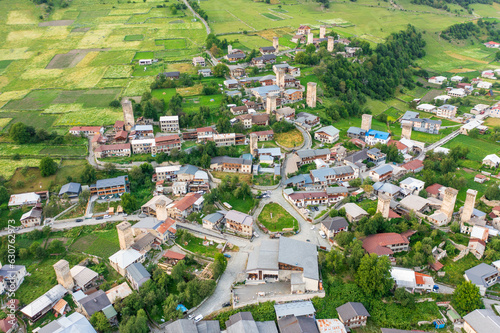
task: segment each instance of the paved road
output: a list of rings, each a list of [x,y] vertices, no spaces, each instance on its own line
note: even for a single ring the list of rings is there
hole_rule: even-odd
[[[445,285],[437,283],[435,284],[439,286],[439,288],[438,293],[445,294],[453,294],[455,288]]]
[[[224,273],[220,279],[214,292],[209,299],[206,300],[193,314],[195,315],[202,314],[204,317],[222,308],[222,304],[231,300],[231,287],[236,279],[238,274],[244,271],[248,257],[248,252],[252,250],[249,245],[249,248],[244,250],[240,248],[240,252],[231,253],[232,257],[228,260],[228,264]]]

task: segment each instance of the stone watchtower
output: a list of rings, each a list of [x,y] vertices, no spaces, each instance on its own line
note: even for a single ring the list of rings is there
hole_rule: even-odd
[[[124,126],[126,131],[130,131],[131,129],[135,124],[132,102],[130,100],[126,99],[122,101],[122,107],[124,118]]]
[[[277,37],[273,37],[273,47],[275,48],[275,52],[278,52],[279,48],[279,38]]]
[[[311,31],[307,36],[307,45],[312,44],[313,44],[313,38],[314,40],[313,34]]]
[[[404,122],[402,126],[402,131],[401,138],[402,138],[406,139],[411,140],[412,128],[412,123],[406,122]]]
[[[443,213],[447,216],[447,222],[451,222],[453,214],[457,195],[458,194],[458,190],[449,187],[445,189],[445,192],[442,206],[440,210]]]
[[[306,100],[308,107],[314,108],[316,105],[317,83],[313,82],[308,82],[307,85],[307,93]]]
[[[277,68],[276,73],[276,83],[280,89],[283,88],[285,88],[285,69],[283,68]]]
[[[476,197],[477,195],[477,191],[472,189],[468,189],[466,194],[466,198],[464,206],[462,212],[461,217],[461,221],[462,223],[467,222],[469,222],[472,216],[475,204]]]
[[[266,113],[268,114],[272,114],[272,112],[276,110],[277,98],[277,96],[273,94],[268,94],[266,98]]]
[[[325,25],[321,25],[320,28],[320,33],[319,37],[321,38],[325,38],[326,32],[326,27]]]
[[[379,213],[380,212],[385,219],[388,219],[389,218],[390,206],[391,198],[388,196],[384,194],[379,194],[378,199],[377,209],[377,213]]]
[[[328,36],[327,47],[327,51],[329,52],[333,52],[334,48],[334,37],[332,36]]]
[[[362,117],[361,129],[362,129],[365,131],[369,131],[371,128],[372,119],[372,115],[368,114],[363,114]]]
[[[117,225],[117,229],[120,246],[120,250],[125,250],[129,248],[133,243],[134,242],[132,230],[131,225],[129,222],[125,221]]]
[[[74,282],[71,274],[68,261],[62,259],[57,262],[57,263],[53,265],[54,270],[55,270],[57,281],[60,284],[65,288],[69,290],[72,290],[74,286]]]
[[[250,143],[249,141],[250,149],[250,153],[251,153],[253,157],[255,157],[257,156],[258,144],[258,138],[256,134],[255,133],[251,133],[250,136]]]

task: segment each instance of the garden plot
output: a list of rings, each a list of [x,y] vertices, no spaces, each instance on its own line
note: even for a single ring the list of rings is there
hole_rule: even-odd
[[[52,21],[41,22],[37,25],[40,27],[59,26],[68,26],[72,24],[73,24],[74,20],[56,20]]]
[[[164,46],[164,49],[167,50],[179,49],[183,49],[187,48],[187,43],[186,39],[180,38],[178,39],[165,39],[155,40],[155,45],[160,46]]]
[[[2,110],[42,110],[48,107],[52,102],[59,94],[61,90],[34,90],[27,95],[23,98],[18,100],[12,100],[3,107]]]
[[[104,78],[109,78],[113,79],[120,78],[128,78],[132,72],[132,66],[128,65],[112,65],[107,68],[107,69],[103,77]]]
[[[72,50],[65,54],[56,54],[45,68],[48,69],[58,69],[71,68],[76,66],[79,62],[83,60],[88,53],[94,51],[106,51],[109,49],[91,49],[81,50],[75,49],[77,50]]]
[[[92,28],[88,27],[83,27],[79,28],[75,28],[71,30],[71,33],[84,33],[90,30]]]
[[[30,51],[28,51],[29,47],[21,47],[23,48],[18,48],[0,49],[0,60],[13,60],[24,59],[28,59],[32,57],[34,53]]]
[[[144,39],[144,35],[140,34],[141,35],[127,35],[124,37],[124,41],[142,41]]]
[[[38,20],[35,16],[33,12],[29,10],[12,10],[14,11],[9,11],[6,24],[11,25],[23,25],[36,24]]]

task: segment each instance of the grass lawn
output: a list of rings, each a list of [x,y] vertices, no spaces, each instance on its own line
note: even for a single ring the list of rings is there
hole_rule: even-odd
[[[214,242],[212,245],[207,246],[203,245],[204,240],[200,238],[195,237],[190,234],[191,236],[187,242],[188,243],[178,244],[181,246],[185,249],[198,254],[209,257],[215,257],[215,254],[220,253],[219,249],[217,249],[217,245],[219,244]]]
[[[183,49],[187,47],[187,44],[186,39],[180,38],[178,39],[160,39],[155,40],[155,45],[160,46],[164,46],[165,50],[176,49]]]
[[[284,133],[275,133],[275,141],[279,144],[287,148],[291,148],[299,146],[303,143],[304,139],[302,134],[298,129],[294,129],[294,130]]]
[[[266,228],[273,232],[280,231],[286,228],[297,228],[298,226],[297,220],[293,217],[282,207],[279,204],[273,203],[265,205],[258,218],[259,222],[263,224]]]
[[[483,158],[487,155],[492,154],[497,154],[500,150],[500,145],[492,142],[479,139],[474,139],[468,136],[464,135],[459,135],[444,145],[445,148],[452,148],[458,146],[464,147],[464,146],[469,148],[469,152],[467,156],[467,159],[478,162],[482,162]]]
[[[120,250],[119,242],[116,228],[113,228],[109,230],[95,230],[90,234],[86,235],[82,237],[77,240],[71,245],[70,250],[78,252],[82,252],[93,255],[98,256],[106,260],[110,256],[116,252]]]
[[[270,186],[275,185],[279,183],[280,179],[279,177],[274,177],[274,174],[266,173],[264,174],[254,175],[252,180],[255,185],[266,186]]]
[[[229,172],[213,171],[211,171],[212,175],[216,178],[221,179],[223,179],[228,176],[231,177],[238,176],[239,180],[239,182],[245,182],[250,185],[252,185],[252,175],[250,174],[233,173]]]
[[[135,60],[146,59],[153,59],[154,57],[154,52],[152,51],[143,51],[139,52],[136,52],[136,53],[133,59]]]
[[[32,275],[26,276],[24,281],[20,288],[16,292],[16,298],[20,300],[21,303],[28,304],[57,284],[55,273],[53,266],[60,258],[49,258],[40,262],[32,259],[24,260],[18,260],[17,264],[26,266],[27,271]]]
[[[449,258],[447,257],[440,262],[444,265],[444,272],[446,273],[444,277],[438,277],[435,279],[439,282],[442,282],[454,285],[458,285],[466,279],[462,276],[466,270],[478,265],[481,262],[471,254],[469,254],[458,261],[454,262]]]
[[[253,198],[249,198],[242,200],[234,198],[231,198],[233,199],[227,201],[232,207],[233,210],[235,210],[248,214],[257,204],[258,202],[259,201]]]

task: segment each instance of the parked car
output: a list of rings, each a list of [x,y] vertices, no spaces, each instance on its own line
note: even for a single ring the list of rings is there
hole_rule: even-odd
[[[222,306],[223,308],[228,307],[230,307],[231,306],[231,302],[225,302],[227,303],[223,303]]]
[[[319,233],[322,238],[326,238],[326,234],[321,230],[320,229]]]
[[[98,220],[102,220],[103,218],[103,216],[99,216],[94,219]]]
[[[200,321],[204,318],[203,315],[200,314],[198,315],[194,318],[194,322],[196,323]]]
[[[231,258],[231,255],[227,253],[224,253],[224,257],[229,258]]]
[[[105,220],[106,219],[111,218],[111,215],[104,215]]]
[[[259,238],[259,236],[257,232],[253,232],[253,235],[255,238]]]
[[[77,219],[74,221],[78,223],[83,222],[83,219],[79,218],[80,219]]]

